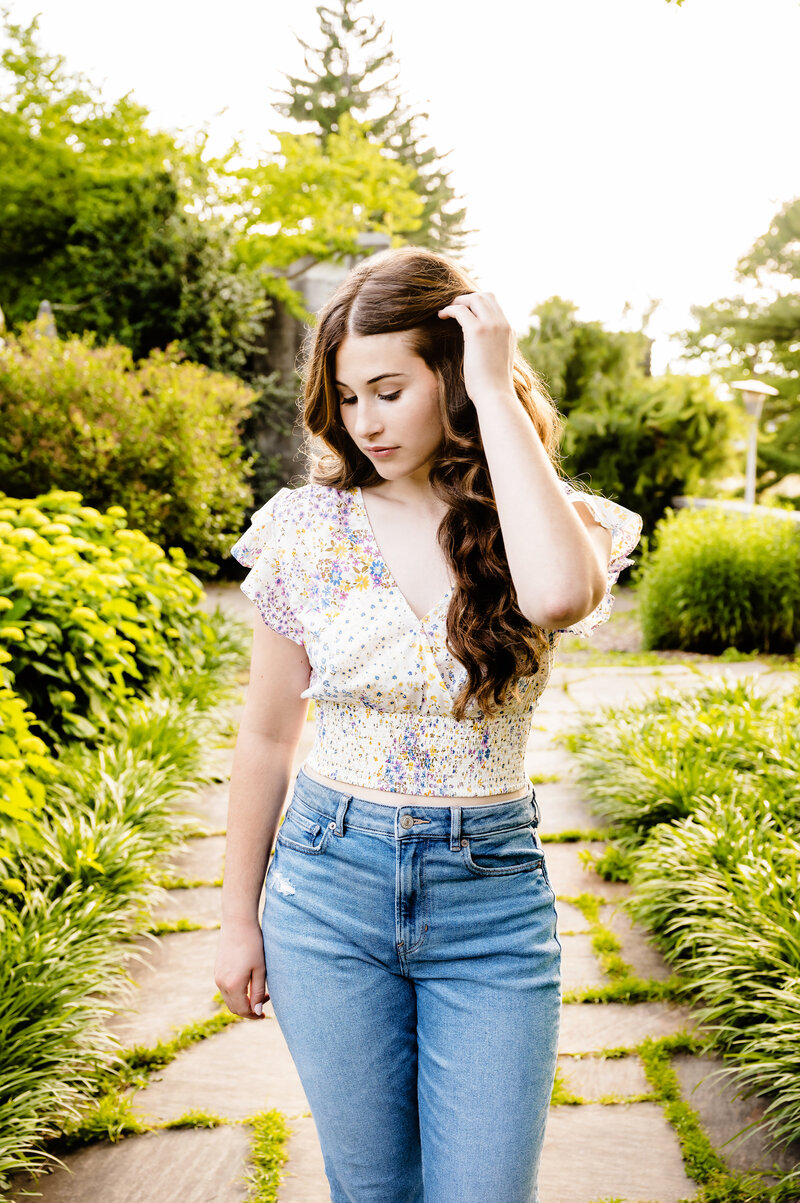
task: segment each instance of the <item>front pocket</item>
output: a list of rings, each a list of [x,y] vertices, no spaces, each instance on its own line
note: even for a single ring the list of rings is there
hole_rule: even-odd
[[[276,843],[286,848],[312,855],[318,855],[325,851],[333,824],[323,826],[296,809],[291,803],[277,834]]]
[[[543,853],[537,843],[533,827],[527,825],[507,831],[483,834],[462,840],[461,853],[466,867],[476,876],[509,876],[521,873],[541,871],[543,863]]]

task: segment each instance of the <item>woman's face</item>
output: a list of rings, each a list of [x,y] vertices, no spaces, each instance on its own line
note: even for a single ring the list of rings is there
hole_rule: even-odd
[[[438,406],[438,379],[421,358],[411,350],[407,331],[363,336],[346,336],[336,354],[336,382],[340,400],[340,414],[343,425],[357,446],[386,480],[393,480],[419,473],[427,481],[428,467],[441,441],[443,432]],[[380,448],[392,448],[382,454]]]

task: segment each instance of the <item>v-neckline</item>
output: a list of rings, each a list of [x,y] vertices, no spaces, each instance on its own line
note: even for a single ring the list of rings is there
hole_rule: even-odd
[[[365,531],[372,544],[372,548],[377,558],[380,562],[392,587],[400,597],[417,624],[423,625],[439,608],[445,600],[449,598],[453,591],[453,586],[449,587],[430,608],[421,617],[416,614],[405,595],[398,585],[397,581],[380,549],[363,497],[361,486],[356,486],[355,491]]]

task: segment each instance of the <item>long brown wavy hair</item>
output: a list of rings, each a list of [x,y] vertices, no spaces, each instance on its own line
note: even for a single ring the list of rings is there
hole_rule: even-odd
[[[473,697],[484,714],[491,714],[511,696],[519,697],[517,679],[535,674],[547,637],[520,612],[509,569],[476,410],[465,389],[463,370],[464,338],[458,321],[438,319],[437,313],[458,295],[478,291],[477,285],[458,265],[440,254],[409,246],[378,253],[357,264],[319,312],[317,323],[308,334],[301,353],[304,387],[303,418],[308,437],[306,446],[310,482],[341,489],[378,484],[383,479],[348,434],[341,420],[335,368],[336,353],[344,338],[408,330],[412,349],[437,377],[443,437],[428,475],[433,490],[448,506],[436,534],[456,582],[447,613],[447,647],[467,670],[467,679],[454,704],[454,717],[462,720]],[[516,348],[512,365],[515,392],[556,468],[562,420],[541,378]]]

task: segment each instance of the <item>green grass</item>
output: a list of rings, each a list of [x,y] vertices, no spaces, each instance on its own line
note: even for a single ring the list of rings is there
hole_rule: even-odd
[[[608,839],[608,829],[593,828],[591,829],[568,829],[560,832],[548,833],[539,833],[539,837],[542,843],[562,843],[593,842]]]
[[[220,639],[192,669],[150,682],[150,692],[132,700],[124,716],[106,729],[104,741],[93,747],[88,740],[62,745],[54,762],[57,778],[50,784],[37,843],[4,870],[21,885],[1,903],[0,1014],[0,1194],[14,1173],[38,1173],[50,1166],[59,1136],[88,1137],[88,1124],[108,1138],[136,1127],[124,1104],[108,1096],[128,1067],[106,1025],[108,1015],[124,1003],[127,959],[137,935],[151,927],[159,875],[194,823],[183,810],[199,787],[208,781],[207,755],[230,704],[230,672],[235,650],[218,622]]]
[[[595,1004],[611,1002],[634,1003],[656,1001],[673,1001],[684,997],[686,987],[680,978],[673,974],[667,980],[642,979],[621,956],[621,941],[600,919],[600,908],[608,903],[603,897],[587,892],[574,896],[563,896],[559,899],[576,907],[583,915],[590,927],[591,944],[602,970],[610,980],[608,985],[576,988],[563,992],[564,1004],[578,1003]]]
[[[180,1052],[222,1031],[230,1025],[241,1021],[240,1017],[227,1010],[221,1010],[206,1019],[191,1022],[181,1027],[171,1039],[159,1041],[154,1046],[136,1045],[122,1054],[122,1066],[117,1075],[117,1081],[121,1084],[143,1084],[142,1074],[148,1075],[165,1067],[177,1057]]]
[[[137,1045],[124,1051],[100,1079],[98,1093],[92,1098],[85,1100],[70,1122],[54,1133],[46,1148],[49,1157],[58,1157],[71,1150],[103,1139],[115,1142],[127,1136],[139,1134],[163,1125],[145,1123],[133,1114],[131,1089],[138,1090],[146,1086],[150,1076],[168,1065],[183,1051],[240,1021],[240,1017],[224,1009],[209,1018],[184,1024],[171,1039],[152,1046]],[[190,1112],[184,1122],[174,1121],[171,1126],[213,1126],[226,1121],[213,1117],[204,1123],[202,1112]]]
[[[752,681],[718,682],[689,695],[659,695],[644,703],[589,714],[582,730],[565,738],[578,756],[581,777],[597,811],[612,822],[614,839],[593,866],[610,877],[631,879],[630,913],[649,933],[683,980],[674,982],[676,997],[685,989],[714,1049],[724,1056],[736,1088],[760,1098],[766,1107],[759,1131],[779,1145],[800,1132],[800,758],[797,735],[800,725],[800,687],[774,697],[756,690]],[[597,945],[615,989],[624,989],[624,977],[611,943]],[[606,990],[573,996],[592,1002],[619,996]],[[635,989],[630,998],[646,996]]]
[[[550,1106],[573,1106],[585,1104],[586,1100],[572,1091],[566,1084],[563,1078],[560,1067],[557,1067],[555,1075],[553,1090],[550,1102]]]
[[[164,1129],[209,1129],[228,1124],[230,1121],[213,1113],[207,1112],[200,1109],[193,1109],[172,1120],[166,1121],[158,1126]]]
[[[248,1203],[276,1203],[280,1181],[280,1169],[288,1157],[286,1146],[290,1132],[284,1116],[274,1109],[259,1114],[252,1119],[253,1135],[251,1150],[251,1164],[246,1181],[249,1188]]]
[[[133,1113],[131,1097],[114,1090],[103,1095],[60,1135],[56,1144],[58,1156],[82,1146],[103,1140],[115,1143],[128,1136],[144,1133],[149,1128]]]
[[[204,888],[202,887],[215,888],[222,887],[223,881],[222,877],[213,880],[203,879],[193,879],[181,877],[163,877],[159,879],[157,884],[162,888],[168,890],[187,889]]]
[[[156,936],[201,930],[214,930],[219,928],[219,923],[200,923],[183,918],[172,921],[161,921],[151,924],[147,930],[148,934]]]
[[[647,1079],[678,1139],[687,1174],[699,1185],[700,1191],[682,1203],[797,1203],[800,1189],[796,1175],[786,1175],[769,1185],[758,1174],[738,1174],[728,1171],[724,1160],[711,1143],[695,1110],[682,1098],[679,1081],[671,1062],[671,1054],[683,1050],[668,1038],[661,1040],[644,1039],[636,1050],[642,1061]]]

